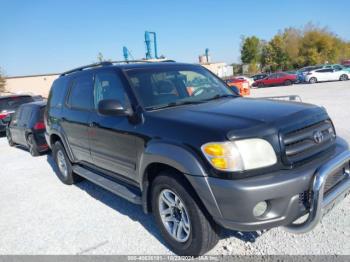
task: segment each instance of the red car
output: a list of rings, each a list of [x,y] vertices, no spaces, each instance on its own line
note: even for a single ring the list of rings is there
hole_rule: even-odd
[[[297,81],[297,75],[293,74],[290,74],[282,72],[277,72],[279,73],[274,73],[269,75],[265,78],[258,80],[256,80],[253,84],[253,86],[262,87],[271,86],[290,85],[291,85]]]

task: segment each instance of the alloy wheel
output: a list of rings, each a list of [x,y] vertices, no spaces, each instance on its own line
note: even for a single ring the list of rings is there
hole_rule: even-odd
[[[172,191],[168,189],[161,190],[159,197],[159,202],[158,200],[160,216],[163,224],[170,236],[179,242],[186,242],[190,236],[191,230],[191,224],[187,210],[183,202],[177,194]]]
[[[63,176],[66,177],[68,176],[68,169],[65,157],[62,151],[60,150],[58,150],[57,153],[57,163],[60,171]]]

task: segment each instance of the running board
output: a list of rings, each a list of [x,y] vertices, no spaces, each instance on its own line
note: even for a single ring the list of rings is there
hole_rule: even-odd
[[[116,182],[101,176],[93,172],[78,165],[73,165],[73,172],[97,185],[131,202],[135,204],[141,205],[142,203],[141,197],[134,193],[127,187]]]

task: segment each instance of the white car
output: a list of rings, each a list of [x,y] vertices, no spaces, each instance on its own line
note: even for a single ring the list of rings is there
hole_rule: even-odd
[[[317,82],[328,81],[335,81],[339,80],[342,81],[349,80],[350,76],[349,72],[344,71],[342,70],[338,70],[327,68],[320,68],[322,69],[318,69],[310,71],[305,75],[305,81],[308,82],[312,84]]]

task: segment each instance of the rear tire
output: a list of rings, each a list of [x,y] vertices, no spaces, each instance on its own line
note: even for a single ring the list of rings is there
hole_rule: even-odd
[[[292,85],[292,81],[288,80],[287,79],[284,83],[285,87],[286,86]]]
[[[58,170],[57,175],[60,180],[65,184],[70,185],[77,183],[83,180],[81,177],[76,174],[74,174],[72,169],[72,165],[61,142],[57,141],[53,146],[52,150],[52,154]]]
[[[312,84],[316,83],[317,81],[318,80],[314,77],[313,77],[309,79],[309,83]]]
[[[347,81],[348,80],[348,76],[345,74],[344,74],[340,76],[339,80],[342,81]]]
[[[27,143],[28,149],[31,155],[35,157],[35,156],[39,156],[40,154],[38,150],[37,145],[34,138],[33,134],[29,134],[27,137]]]
[[[172,251],[178,255],[197,256],[204,254],[215,246],[219,239],[217,225],[209,218],[205,214],[198,204],[192,190],[185,181],[176,177],[178,174],[171,175],[169,172],[163,172],[153,181],[151,194],[152,200],[152,209],[157,225],[160,230],[162,236]],[[174,201],[169,201],[165,194],[170,196],[174,196]],[[175,203],[173,206],[167,203]],[[179,212],[179,207],[181,207]]]

